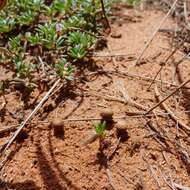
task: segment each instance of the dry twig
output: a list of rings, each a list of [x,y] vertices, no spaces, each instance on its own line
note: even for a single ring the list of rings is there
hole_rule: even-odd
[[[187,126],[183,121],[179,120],[180,119],[176,116],[175,115],[170,109],[165,102],[162,102],[162,98],[158,90],[157,86],[155,86],[155,94],[157,99],[161,102],[163,103],[159,104],[168,112],[166,113],[170,113],[169,114],[174,121],[180,125],[178,126],[180,126],[184,129],[190,131],[190,127]]]
[[[25,120],[25,121],[21,123],[19,127],[13,135],[7,142],[5,147],[2,153],[4,153],[10,146],[14,141],[15,139],[18,135],[28,122],[37,112],[41,107],[46,100],[47,100],[49,96],[59,83],[60,83],[61,79],[58,79],[51,88],[46,94],[35,108]]]
[[[166,97],[161,100],[159,101],[161,102],[159,102],[154,106],[151,108],[146,112],[143,114],[146,115],[148,114],[158,107],[164,102],[172,96],[177,92],[183,87],[190,82],[190,79],[188,79],[184,82],[170,94]]]
[[[175,7],[178,0],[175,0],[175,1],[166,15],[162,20],[161,22],[153,33],[151,37],[150,38],[141,52],[135,63],[136,66],[140,61],[143,55],[153,40],[157,33],[164,23],[169,16],[172,12]]]
[[[180,190],[190,190],[190,187],[185,186],[175,183],[174,182],[174,186]]]

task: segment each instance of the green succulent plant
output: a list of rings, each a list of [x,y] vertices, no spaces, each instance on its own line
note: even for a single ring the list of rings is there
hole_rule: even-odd
[[[101,27],[101,23],[98,17],[101,15],[102,6],[100,1],[82,0],[53,0],[48,2],[44,0],[14,0],[8,1],[7,5],[1,10],[0,27],[0,33],[2,38],[0,40],[1,46],[7,48],[12,56],[1,56],[1,60],[11,62],[15,69],[15,75],[20,78],[25,79],[32,78],[30,74],[35,72],[35,76],[39,75],[43,72],[55,77],[60,77],[65,79],[72,80],[74,71],[72,63],[84,59],[92,49],[91,47],[97,42],[98,31]],[[106,10],[109,12],[111,1],[108,0],[104,0]],[[42,67],[38,62],[37,56],[41,56],[45,63]],[[69,61],[69,64],[64,61],[63,57]],[[48,59],[51,57],[55,57],[52,59]],[[33,60],[31,64],[29,60]]]
[[[60,60],[56,65],[55,63],[55,69],[58,76],[62,78],[66,78],[68,80],[73,80],[73,75],[74,69],[72,65],[67,63],[66,59],[64,59]]]

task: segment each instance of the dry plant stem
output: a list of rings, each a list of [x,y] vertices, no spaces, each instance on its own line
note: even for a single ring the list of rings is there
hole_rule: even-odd
[[[169,16],[172,12],[175,7],[178,0],[175,0],[175,1],[172,6],[168,12],[162,20],[161,22],[153,33],[151,37],[150,38],[141,52],[135,63],[136,66],[140,61],[145,52],[153,40],[157,33],[164,23]]]
[[[181,47],[182,43],[179,43],[181,44],[177,46],[170,54],[161,66],[157,73],[156,74],[153,80],[147,89],[147,90],[151,88],[151,87],[155,81],[160,72],[162,71],[164,67],[168,62],[172,56],[176,53],[179,48]]]
[[[133,112],[125,111],[126,115],[115,117],[113,119],[114,121],[121,120],[129,118],[139,118],[146,117],[159,116],[165,117],[169,115],[169,113],[157,113],[144,115],[144,113],[142,112]],[[61,120],[64,122],[68,122],[85,121],[93,121],[97,120],[98,121],[102,119],[101,117],[96,117],[98,118],[92,117],[90,118],[75,118],[65,119]],[[14,124],[16,125],[7,126],[0,130],[0,134],[4,133],[5,132],[10,132],[8,131],[14,130],[20,125],[18,124]],[[48,121],[40,121],[36,122],[32,122],[30,123],[35,125],[39,123],[42,124],[46,124],[50,122]],[[185,111],[187,112],[182,112],[185,113],[190,113],[190,111]],[[154,131],[154,133],[152,135],[156,133]],[[29,124],[29,123],[30,122],[26,123]]]
[[[111,160],[111,159],[115,153],[119,146],[121,138],[119,137],[117,140],[117,142],[114,149],[108,157],[107,160]]]
[[[142,155],[142,158],[148,166],[150,172],[157,185],[159,190],[161,189],[161,186],[157,176],[156,175],[152,166],[153,165],[150,165],[146,158]]]
[[[168,187],[172,189],[173,190],[174,190],[172,184],[170,184],[163,173],[161,169],[159,169],[161,176]]]
[[[187,4],[186,0],[184,2],[184,15],[186,24],[188,28],[189,29],[190,29],[190,25],[188,21],[189,20],[188,17]]]
[[[3,99],[3,103],[1,104],[0,111],[4,109],[7,103],[6,98],[4,94],[2,94]]]
[[[51,88],[46,94],[35,108],[25,120],[25,121],[21,123],[19,127],[13,135],[7,142],[7,144],[4,149],[2,153],[4,153],[10,146],[14,141],[17,136],[29,121],[37,112],[41,107],[46,100],[47,100],[49,96],[59,83],[60,83],[61,79],[58,79]]]
[[[104,4],[104,0],[100,0],[103,14],[105,18],[107,24],[107,28],[108,26],[110,29],[111,31],[111,29],[108,19],[106,15],[105,7]]]
[[[175,183],[174,182],[174,186],[179,189],[182,190],[190,190],[190,187],[185,186]]]
[[[83,95],[90,96],[94,96],[108,100],[113,101],[117,101],[123,103],[127,104],[126,103],[132,106],[134,106],[139,109],[140,109],[145,111],[149,108],[145,106],[135,102],[136,101],[131,100],[128,102],[127,103],[125,99],[124,99],[112,96],[108,96],[107,94],[107,96],[93,93],[85,93],[81,94],[79,93],[75,93],[78,95],[85,96]]]
[[[99,73],[108,73],[113,74],[118,73],[118,75],[122,75],[127,76],[132,78],[136,78],[138,80],[153,81],[156,83],[157,82],[161,83],[161,82],[166,85],[170,85],[170,86],[178,88],[177,87],[179,86],[177,85],[167,81],[162,81],[157,79],[153,80],[155,79],[150,77],[144,76],[143,76],[140,74],[131,73],[122,71],[103,70],[105,71],[99,71]],[[188,87],[183,87],[186,88]]]
[[[129,183],[133,185],[136,185],[133,181],[125,176],[121,171],[117,171],[118,174],[123,178],[124,178],[125,183],[128,185]]]
[[[177,92],[188,83],[190,82],[190,79],[188,79],[183,83],[179,86],[179,87],[166,97],[163,99],[159,101],[161,102],[159,102],[154,106],[148,110],[148,111],[143,114],[146,115],[153,111],[153,110],[159,106],[173,95]]]
[[[190,131],[190,129],[183,121],[179,120],[180,119],[176,116],[175,115],[166,104],[167,103],[162,102],[160,105],[168,112],[166,113],[170,113],[169,114],[173,120],[179,124],[179,126],[180,126],[184,129]],[[155,94],[157,99],[161,102],[162,98],[158,90],[157,86],[155,86]]]
[[[102,54],[96,53],[98,54],[94,53],[92,54],[94,55],[89,55],[89,57],[117,57],[121,56],[122,57],[127,57],[132,59],[130,60],[134,60],[137,58],[133,57],[136,55],[134,54],[112,54],[110,51],[109,54]]]
[[[114,190],[118,189],[116,188],[112,178],[112,174],[109,168],[106,168],[106,172],[108,177],[109,182],[113,190]]]
[[[173,190],[175,190],[174,183],[174,181],[171,175],[171,171],[172,172],[170,168],[171,168],[171,165],[170,165],[166,155],[164,150],[162,153],[163,157],[167,164],[169,169],[170,180],[172,187],[171,185],[172,189]]]
[[[0,53],[4,54],[9,57],[12,57],[12,55],[10,51],[6,48],[2,47],[0,47]]]

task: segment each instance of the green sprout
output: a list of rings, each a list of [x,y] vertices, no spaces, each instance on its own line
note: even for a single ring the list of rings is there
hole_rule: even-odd
[[[21,44],[21,36],[19,35],[15,37],[9,39],[9,43],[7,44],[9,44],[9,48],[12,53],[17,54],[18,54],[23,51],[23,48]]]
[[[96,133],[99,137],[103,137],[105,135],[106,125],[106,121],[102,121],[104,122],[100,122],[96,124],[94,124],[95,131]]]
[[[68,80],[73,80],[73,76],[72,75],[74,71],[74,67],[73,69],[72,65],[68,64],[66,60],[67,59],[63,59],[61,60],[56,64],[55,65],[56,72],[59,77],[62,78],[66,78]]]
[[[6,19],[0,18],[0,32],[5,32],[5,33],[9,32],[13,29],[15,24],[13,20],[9,19]]]
[[[17,77],[22,78],[24,78],[29,77],[34,68],[34,65],[30,63],[25,63],[24,60],[21,59],[23,58],[17,57],[14,59],[14,63],[16,68]]]
[[[80,46],[82,45],[76,45],[76,46],[69,49],[69,55],[73,58],[75,59],[73,60],[80,60],[84,58],[86,54],[87,53],[83,47]]]

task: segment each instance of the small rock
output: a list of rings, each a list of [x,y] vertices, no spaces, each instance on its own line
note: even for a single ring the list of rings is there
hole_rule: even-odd
[[[116,125],[118,127],[116,128],[122,129],[126,129],[127,125],[127,122],[123,119],[121,120],[119,120]]]
[[[114,114],[112,110],[110,109],[107,109],[103,110],[100,114],[100,115],[102,118],[102,120],[112,120],[113,118],[113,114]]]
[[[114,30],[111,34],[111,37],[114,38],[121,38],[122,36],[122,34],[115,31]]]
[[[60,119],[56,119],[52,121],[51,124],[52,129],[53,127],[53,132],[54,136],[59,137],[63,137],[64,135],[64,127],[63,129],[64,124],[63,121],[59,120]]]

